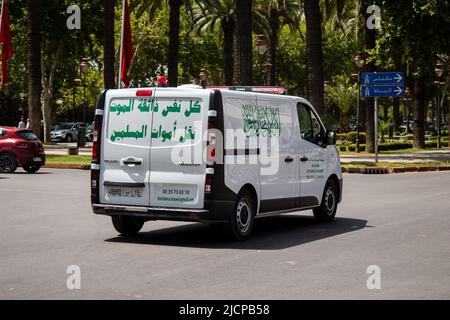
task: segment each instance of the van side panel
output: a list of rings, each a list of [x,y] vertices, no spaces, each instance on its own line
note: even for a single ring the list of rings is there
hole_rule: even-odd
[[[259,94],[257,97],[257,103],[259,110],[259,119],[261,126],[259,135],[261,152],[260,156],[261,176],[261,212],[266,212],[280,210],[286,210],[297,208],[300,195],[299,168],[300,164],[298,157],[300,137],[296,133],[296,122],[294,106],[292,98],[288,97]]]
[[[245,127],[244,120],[246,110],[252,106],[256,105],[256,94],[252,93],[247,93],[227,91],[222,91],[224,110],[224,142],[225,184],[227,187],[237,194],[245,184],[250,184],[255,188],[259,203],[260,193],[260,184],[259,163],[258,156],[259,152],[258,137],[247,127]]]

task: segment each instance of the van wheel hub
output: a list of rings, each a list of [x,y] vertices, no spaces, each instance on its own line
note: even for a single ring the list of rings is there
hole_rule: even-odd
[[[330,187],[326,192],[325,197],[325,207],[328,215],[329,215],[333,214],[335,207],[335,196],[333,191]]]
[[[241,199],[237,207],[237,212],[236,210],[237,218],[237,222],[239,230],[243,233],[247,232],[248,229],[250,225],[250,219],[249,217],[251,213],[251,210],[249,205],[245,199]]]

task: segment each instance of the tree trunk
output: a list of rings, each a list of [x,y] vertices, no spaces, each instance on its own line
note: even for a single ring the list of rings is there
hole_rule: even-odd
[[[396,132],[400,131],[401,120],[400,111],[400,102],[399,98],[394,98],[393,101],[393,120],[394,132]]]
[[[234,22],[231,18],[228,20],[222,20],[222,29],[224,34],[223,53],[223,59],[224,81],[224,85],[229,86],[233,85],[233,75],[234,59],[233,55],[234,45],[234,31],[235,27]]]
[[[277,54],[278,37],[279,27],[278,14],[277,9],[271,9],[270,14],[270,22],[269,20],[271,32],[270,37],[270,58],[269,62],[271,65],[269,76],[269,85],[274,87],[277,83],[276,77],[277,69],[276,52]]]
[[[178,86],[178,70],[179,48],[180,19],[180,8],[182,4],[182,0],[169,0],[170,11],[169,18],[169,39],[168,62],[168,78],[169,86],[174,87]]]
[[[450,126],[450,53],[449,52],[448,56],[447,83],[447,87],[448,109],[448,115],[447,113],[448,118],[447,122],[448,137],[448,146],[450,149],[450,127],[449,128],[448,126]]]
[[[45,144],[51,142],[51,113],[52,115],[51,101],[53,97],[53,90],[54,80],[56,69],[63,47],[63,42],[64,41],[60,40],[57,51],[52,62],[48,75],[46,71],[44,60],[43,58],[41,59],[42,69],[42,84],[43,88],[42,97],[42,105],[43,127],[44,133],[43,135]]]
[[[319,2],[318,0],[304,0],[304,9],[306,21],[307,39],[307,59],[309,96],[313,105],[320,114],[324,113],[324,79],[323,64],[322,41],[321,16]]]
[[[365,105],[366,103],[366,152],[373,153],[375,152],[375,126],[378,125],[374,123],[374,98],[366,98]],[[375,48],[376,42],[376,33],[375,29],[371,30],[367,28],[365,30],[365,44],[366,52]],[[365,17],[366,22],[370,15],[365,12],[367,8],[371,3],[371,0],[364,0],[361,8],[362,13]],[[373,61],[366,64],[366,72],[375,72],[375,62]]]
[[[350,129],[349,114],[346,112],[342,112],[341,110],[340,115],[340,125],[341,131],[342,133],[346,133],[350,131]]]
[[[237,26],[237,37],[236,45],[237,51],[235,63],[236,73],[236,85],[251,86],[253,83],[253,62],[252,33],[253,27],[252,18],[253,0],[240,0],[236,2]]]
[[[27,34],[27,51],[28,95],[28,108],[30,129],[39,137],[41,136],[41,118],[40,114],[41,98],[41,90],[42,92],[41,83],[41,5],[40,1],[34,0],[28,0],[27,3],[28,11]]]
[[[114,31],[115,9],[115,0],[104,0],[104,37],[103,41],[104,53],[104,85],[105,89],[111,89],[115,88],[115,42]]]
[[[414,91],[413,114],[413,122],[414,126],[413,131],[413,148],[425,148],[425,132],[424,128],[425,122],[425,80],[423,76],[414,79]]]

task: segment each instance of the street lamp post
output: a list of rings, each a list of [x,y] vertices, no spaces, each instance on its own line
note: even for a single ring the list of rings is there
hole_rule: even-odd
[[[270,74],[271,68],[274,66],[271,63],[267,62],[264,65],[264,69],[265,67],[267,75],[268,76],[264,77],[264,83],[261,84],[263,85],[267,85],[269,81],[269,79],[268,79]]]
[[[264,35],[260,34],[261,35],[258,35],[256,42],[257,49],[260,56],[259,62],[260,68],[260,77],[259,75],[260,81],[260,85],[262,81],[262,57],[266,52],[268,47],[266,38]]]
[[[410,131],[409,121],[410,117],[409,118],[410,112],[410,101],[412,100],[410,97],[410,91],[409,87],[405,87],[405,92],[403,100],[404,104],[404,111],[406,119],[406,133],[408,134]]]
[[[360,99],[361,101],[360,94],[360,75],[361,67],[363,66],[364,62],[363,58],[362,53],[361,51],[357,51],[354,59],[356,68],[357,68],[357,88],[358,92],[357,97],[357,120],[356,127],[357,131],[356,142],[356,152],[359,153],[360,151]]]
[[[87,58],[83,58],[80,64],[80,70],[83,75],[83,90],[84,94],[83,111],[83,123],[87,122],[86,121],[87,106],[86,91],[86,75],[89,71],[90,70],[89,59]]]
[[[76,88],[81,85],[82,80],[80,79],[74,79],[73,82],[73,118],[73,122],[76,122]]]
[[[440,90],[441,84],[445,84],[446,83],[441,83],[440,79],[442,76],[444,72],[441,62],[437,62],[435,68],[436,79],[434,82],[437,88],[436,101],[436,115],[437,137],[437,148],[440,149],[441,147],[441,111],[440,94]]]
[[[205,69],[203,67],[200,71],[199,76],[201,85],[205,90],[207,86],[207,74]]]

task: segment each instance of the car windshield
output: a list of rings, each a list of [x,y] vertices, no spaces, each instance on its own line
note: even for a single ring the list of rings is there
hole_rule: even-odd
[[[70,128],[74,125],[70,123],[57,123],[53,125],[52,126],[52,130],[54,131],[65,130],[72,129]]]
[[[31,131],[17,131],[16,134],[22,138],[26,140],[33,141],[37,140],[38,139],[36,135]]]

